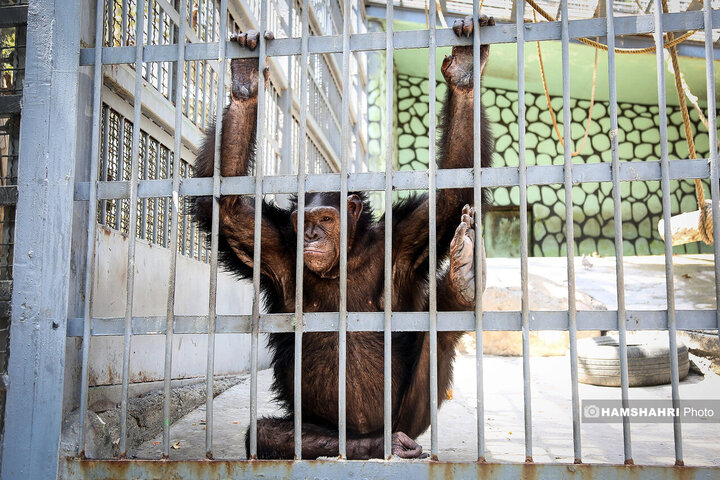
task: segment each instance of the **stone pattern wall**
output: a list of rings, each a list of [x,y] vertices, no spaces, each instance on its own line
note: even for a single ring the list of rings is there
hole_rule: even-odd
[[[397,168],[404,170],[426,169],[428,160],[428,79],[397,73],[396,78],[396,148]],[[614,232],[612,186],[611,182],[579,184],[573,188],[574,212],[574,227],[576,254],[614,255]],[[660,181],[621,183],[624,255],[664,254],[663,243],[657,231],[657,223],[662,217]],[[565,211],[563,185],[528,187],[530,251],[533,256],[562,256],[566,253],[564,227]],[[658,160],[660,155],[658,107],[621,103],[618,109],[619,137],[619,155],[621,161]],[[482,99],[496,139],[494,166],[518,166],[517,92],[495,88],[484,90]],[[563,150],[557,139],[544,95],[527,93],[525,98],[527,127],[526,140],[528,165],[558,165],[564,163]],[[607,102],[595,102],[588,139],[580,155],[573,158],[575,163],[611,162],[609,134],[610,122]],[[668,107],[668,134],[670,159],[687,158],[688,153],[678,107]],[[671,198],[672,214],[696,210],[693,181],[671,181]],[[576,149],[585,132],[590,101],[571,99],[572,138]],[[501,210],[516,210],[519,203],[519,187],[498,187],[491,190],[491,206]],[[492,227],[498,242],[509,235],[518,238],[518,223],[505,214],[485,221],[496,222]],[[692,120],[700,127],[700,133],[693,128],[699,158],[708,156],[708,135],[695,113],[691,111]],[[711,253],[711,247],[699,242],[673,248],[676,253]],[[557,120],[562,133],[562,98],[552,98],[551,103],[558,116]],[[498,243],[498,251],[504,256],[517,254],[516,247]],[[437,85],[438,113],[445,93],[444,81]],[[709,197],[709,185],[706,180],[706,193]]]

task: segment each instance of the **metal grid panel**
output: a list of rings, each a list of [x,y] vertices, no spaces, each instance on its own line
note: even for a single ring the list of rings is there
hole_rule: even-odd
[[[87,409],[87,374],[89,339],[93,335],[124,335],[121,453],[124,455],[126,440],[128,370],[132,335],[165,334],[170,346],[173,333],[203,332],[208,334],[206,455],[212,459],[212,378],[213,378],[214,333],[247,332],[252,334],[251,435],[249,456],[255,455],[257,427],[257,349],[259,332],[292,331],[292,315],[304,316],[304,331],[339,331],[341,340],[340,365],[345,367],[344,339],[347,331],[431,331],[431,352],[437,352],[433,346],[438,330],[475,330],[479,334],[486,330],[519,330],[523,332],[523,378],[525,383],[525,448],[528,461],[532,460],[532,418],[530,404],[529,331],[550,329],[571,330],[571,339],[578,329],[620,329],[622,357],[626,357],[625,332],[630,324],[633,329],[653,328],[671,331],[671,348],[676,329],[717,327],[720,311],[675,311],[672,296],[672,250],[666,249],[668,310],[659,312],[625,312],[621,253],[617,257],[618,312],[576,312],[573,306],[567,312],[529,312],[527,282],[523,281],[522,312],[482,312],[482,304],[474,312],[437,312],[433,275],[430,275],[430,312],[391,312],[356,313],[347,311],[347,249],[341,249],[340,312],[327,314],[302,313],[302,302],[294,314],[260,314],[260,215],[255,215],[254,295],[252,316],[222,316],[216,314],[219,197],[222,194],[255,193],[256,211],[262,210],[262,195],[271,193],[294,193],[313,189],[346,193],[351,189],[386,191],[386,203],[392,189],[430,189],[430,267],[434,272],[434,200],[437,188],[475,187],[476,200],[481,186],[518,185],[523,206],[528,202],[523,193],[529,184],[614,181],[616,221],[620,206],[618,185],[621,180],[662,179],[666,222],[670,216],[668,190],[670,178],[713,178],[713,198],[717,198],[718,159],[715,150],[709,161],[668,161],[664,135],[662,161],[626,168],[617,160],[617,136],[612,136],[613,163],[609,165],[572,165],[566,152],[565,168],[539,166],[530,169],[524,162],[524,117],[521,102],[520,117],[520,169],[479,169],[479,153],[476,154],[474,169],[436,172],[433,146],[429,172],[393,172],[389,160],[385,172],[349,173],[351,56],[362,50],[387,49],[388,66],[392,65],[393,48],[429,47],[431,59],[439,45],[469,44],[445,30],[436,30],[434,1],[431,5],[431,29],[419,32],[400,32],[379,35],[366,33],[351,34],[349,0],[341,8],[329,8],[319,22],[323,35],[281,39],[268,43],[261,38],[257,54],[240,53],[236,46],[223,40],[186,45],[184,20],[178,28],[180,40],[174,49],[152,43],[165,41],[158,28],[158,37],[153,32],[153,19],[163,16],[154,7],[161,3],[148,0],[147,14],[142,22],[132,16],[133,8],[144,9],[145,1],[121,3],[120,43],[106,35],[107,49],[83,49],[82,64],[121,63],[134,60],[134,70],[144,74],[135,76],[134,117],[132,123],[115,114],[101,103],[102,69],[95,68],[91,176],[97,182],[76,185],[75,200],[88,200],[91,214],[88,231],[88,259],[93,258],[96,215],[106,222],[111,210],[106,207],[112,201],[127,203],[127,221],[120,214],[119,226],[126,229],[129,236],[127,306],[125,317],[113,319],[92,318],[92,262],[88,261],[86,280],[89,294],[85,305],[85,318],[69,320],[68,335],[83,335],[83,412]],[[306,142],[308,89],[302,88],[297,126],[289,122],[290,128],[299,128],[298,175],[263,175],[283,152],[267,141],[275,133],[261,128],[255,176],[219,181],[219,143],[216,136],[215,173],[213,179],[179,180],[188,174],[183,162],[172,162],[169,150],[142,129],[143,80],[170,82],[170,69],[148,68],[147,57],[160,62],[185,62],[184,68],[174,70],[176,84],[185,88],[175,90],[174,158],[181,158],[183,117],[192,115],[196,124],[198,104],[204,104],[196,90],[205,74],[188,66],[193,60],[217,60],[217,71],[224,72],[227,60],[240,55],[258,55],[262,65],[267,57],[301,54],[299,84],[305,87],[308,74],[307,58],[311,54],[343,53],[340,87],[337,83],[317,85],[317,96],[327,105],[337,104],[340,97],[340,132],[338,146],[333,145],[341,174],[307,175],[305,144],[308,151],[317,150],[312,141]],[[170,215],[171,231],[184,250],[200,241],[194,234],[178,234],[179,196],[214,195],[210,261],[211,273],[209,316],[175,317],[172,306],[175,267],[171,267],[168,314],[163,317],[135,317],[132,310],[135,238],[158,238],[158,225]],[[612,2],[608,2],[607,20],[563,21],[529,28],[523,22],[524,1],[517,1],[517,22],[513,33],[500,27],[474,30],[475,66],[479,65],[479,44],[518,40],[519,92],[524,88],[522,47],[527,40],[560,38],[563,43],[563,83],[565,93],[569,86],[567,46],[570,38],[591,34],[580,29],[588,28],[592,34],[608,29],[611,121],[617,121],[614,88],[613,42],[616,34],[655,31],[658,46],[662,42],[662,32],[705,27],[707,52],[711,51],[711,28],[720,26],[720,11],[712,11],[707,1],[704,12],[683,15],[655,13],[652,26],[644,18],[629,17],[629,22],[613,22]],[[274,87],[266,91],[262,81],[259,88],[258,123],[267,127],[266,120],[280,124],[281,116],[272,114],[272,98],[276,103],[279,92]],[[478,353],[478,459],[483,459],[482,354]],[[341,457],[345,454],[345,368],[340,368],[340,450]],[[432,454],[437,454],[436,388],[431,395]],[[166,350],[165,425],[169,425],[168,399],[172,360]],[[577,394],[573,391],[575,457],[581,459],[580,439],[577,425]],[[261,26],[271,24],[267,2],[253,5]],[[225,0],[220,3],[218,32],[230,31]],[[715,103],[711,56],[708,55],[708,105]],[[346,203],[341,202],[341,245],[347,245]],[[624,422],[625,462],[632,462],[629,424]],[[681,425],[675,424],[676,462],[682,463]],[[527,280],[527,235],[523,235],[521,276]],[[474,103],[475,145],[479,145],[480,101]],[[574,298],[572,262],[568,253],[568,298]],[[98,0],[98,23],[109,25],[115,14],[103,17],[103,0]],[[107,465],[70,461],[66,465],[70,472],[82,464],[97,468],[97,474]],[[222,102],[210,103],[209,113],[219,120],[222,114]],[[664,115],[664,76],[658,76],[661,115]],[[677,401],[677,358],[673,358],[673,401]],[[173,200],[170,214],[166,205],[163,211],[155,197],[166,197]],[[572,211],[566,217],[568,245],[572,245]],[[718,215],[715,215],[715,263],[718,269]],[[180,18],[189,15],[188,0],[180,0]],[[622,222],[615,221],[616,241],[622,243]],[[627,368],[623,368],[623,401],[627,401]],[[216,83],[217,98],[224,98],[225,81]],[[711,136],[716,135],[714,108],[710,108]],[[308,33],[309,17],[303,8],[302,31]],[[337,120],[321,125],[320,131],[337,128]],[[430,476],[429,467],[416,467],[418,476]],[[385,451],[388,452],[390,425],[385,425]],[[85,428],[81,425],[79,453],[83,452]],[[169,430],[165,429],[164,454],[169,446]],[[163,95],[169,95],[171,89],[158,82]],[[296,330],[296,343],[302,339],[303,328]],[[257,465],[272,474],[274,465]],[[302,299],[302,285],[300,281],[295,298]],[[101,44],[103,29],[97,29],[97,44]],[[431,81],[431,100],[435,99],[435,81]],[[183,97],[182,91],[190,92],[195,85],[196,94]],[[389,388],[386,388],[385,411],[389,405]],[[658,69],[662,71],[662,59],[658,48]],[[312,468],[312,463],[299,463],[300,468]],[[133,466],[126,464],[125,473],[130,476]],[[388,98],[389,112],[393,111],[391,93]],[[390,279],[386,276],[386,295],[389,293]],[[390,134],[385,152],[391,153]],[[386,5],[390,19],[394,6]],[[119,139],[111,149],[109,138]],[[437,361],[436,354],[431,353],[431,365]],[[115,206],[115,225],[118,226],[118,210]],[[390,368],[386,346],[386,371]],[[301,408],[296,404],[296,421]],[[565,198],[571,209],[572,197]],[[577,351],[571,350],[574,364]],[[113,23],[107,31],[116,32]],[[527,228],[527,217],[521,223]]]

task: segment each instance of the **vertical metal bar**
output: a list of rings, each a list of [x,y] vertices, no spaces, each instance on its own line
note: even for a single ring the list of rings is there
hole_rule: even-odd
[[[194,78],[195,84],[194,93],[193,116],[193,123],[198,124],[198,108],[199,96],[200,80],[199,76],[200,66],[200,61],[194,62],[195,74]]]
[[[621,390],[622,407],[629,407],[629,392],[626,323],[626,308],[624,282],[623,242],[620,180],[620,166],[618,144],[617,100],[616,79],[615,50],[615,39],[613,13],[614,8],[613,0],[607,0],[607,26],[609,97],[610,120],[611,124],[610,133],[612,161],[611,165],[613,185],[614,225],[614,235],[616,266],[616,285],[618,310],[617,314],[620,349]],[[623,435],[625,464],[632,464],[631,435],[629,417],[623,416]]]
[[[153,202],[153,220],[152,237],[152,241],[155,245],[157,242],[158,224],[158,220],[159,206],[160,198],[156,197],[152,200]],[[160,145],[158,141],[155,141],[155,154],[154,158],[155,164],[155,180],[160,179]]]
[[[101,107],[104,112],[102,135],[102,146],[103,150],[100,177],[103,181],[107,181],[108,175],[108,168],[109,162],[108,158],[109,154],[109,115],[110,111],[108,106]],[[101,206],[100,221],[102,225],[106,225],[107,207],[107,200],[101,200]],[[95,181],[98,179],[91,177],[90,181]],[[102,26],[102,23],[98,24]]]
[[[170,400],[172,372],[172,353],[174,329],[174,315],[177,262],[178,217],[180,178],[179,166],[180,162],[176,161],[173,163],[172,184],[172,213],[168,212],[166,202],[164,242],[168,242],[167,235],[168,213],[171,215],[170,266],[168,281],[168,293],[166,315],[165,353],[163,387],[164,394],[163,403],[163,458],[169,458],[170,440],[170,427],[171,417]],[[182,109],[180,108],[182,96],[182,76],[185,49],[186,35],[187,0],[180,0],[179,21],[179,33],[177,45],[177,55],[175,75],[178,87],[175,92],[174,145],[174,158],[179,159],[182,153]],[[169,151],[167,154],[166,169],[169,168]]]
[[[716,299],[720,299],[720,208],[718,208],[720,197],[719,165],[717,143],[718,139],[717,128],[715,86],[713,58],[714,60],[712,37],[712,8],[710,2],[704,2],[705,51],[707,86],[707,115],[709,131],[710,169],[710,186],[712,202],[714,267],[715,271],[716,309],[718,332],[720,336],[720,302]]]
[[[387,1],[386,6],[386,78],[385,85],[386,89],[385,138],[385,182],[384,269],[384,458],[389,459],[392,452],[392,372],[391,368],[392,350],[392,225],[393,221],[392,208],[393,149],[393,138],[394,60],[394,6],[392,1]]]
[[[350,0],[344,0],[343,7],[343,28],[342,101],[341,111],[342,117],[341,167],[340,216],[341,226],[340,241],[341,245],[339,266],[340,270],[339,315],[339,356],[338,373],[339,393],[338,397],[339,407],[338,423],[339,433],[339,458],[346,458],[346,380],[347,328],[347,252],[348,238],[347,215],[348,179],[349,118],[350,64]]]
[[[95,61],[93,84],[93,124],[90,163],[90,177],[91,185],[88,206],[87,246],[84,284],[85,296],[83,308],[84,319],[83,328],[81,379],[79,432],[78,445],[78,456],[84,456],[86,436],[86,415],[88,404],[89,376],[89,358],[92,324],[92,306],[94,294],[93,282],[95,261],[96,239],[96,221],[94,212],[97,202],[97,186],[96,157],[99,151],[99,113],[102,106],[102,45],[104,0],[97,0],[96,4]],[[105,159],[107,164],[107,150],[105,150]],[[108,111],[104,117],[108,121]],[[120,118],[121,126],[125,120]],[[107,148],[107,140],[105,139],[105,148]],[[118,216],[120,208],[115,211]],[[122,144],[122,136],[119,143]]]
[[[302,341],[304,326],[303,284],[304,276],[304,226],[305,192],[307,149],[307,115],[308,95],[307,86],[309,49],[308,45],[309,31],[309,0],[304,0],[301,5],[302,11],[301,42],[300,77],[298,88],[300,92],[300,110],[299,131],[297,215],[296,268],[295,325],[294,376],[294,425],[295,459],[302,459],[302,391],[301,387],[302,375]],[[292,14],[289,19],[292,23]]]
[[[139,148],[141,124],[141,99],[143,80],[141,73],[143,61],[142,54],[143,50],[144,0],[137,0],[136,21],[135,67],[134,112],[131,162],[130,189],[130,201],[128,235],[128,254],[126,298],[123,347],[124,345],[123,359],[121,409],[121,434],[119,444],[120,457],[125,458],[127,451],[127,409],[132,329],[132,318],[135,268],[135,255],[137,219],[137,193],[139,162]]]
[[[80,2],[66,2],[59,0],[38,0],[31,2],[27,17],[27,65],[24,84],[17,180],[18,190],[15,242],[8,377],[13,382],[7,390],[1,477],[6,480],[56,478],[62,422],[62,403],[69,299],[73,205],[73,194],[78,126],[80,31],[78,21],[81,15]],[[93,160],[97,179],[97,148]],[[89,218],[95,221],[96,209]],[[94,140],[100,135],[96,128]]]
[[[124,168],[125,146],[125,127],[126,121],[123,116],[119,116],[119,141],[118,148],[117,171],[117,176],[116,180],[124,180]],[[115,224],[115,229],[119,232],[122,228],[122,211],[123,199],[116,199],[114,200],[116,207]],[[99,63],[95,64],[99,66]]]
[[[668,329],[669,345],[670,349],[671,393],[673,407],[679,409],[680,405],[679,392],[679,376],[677,342],[676,313],[675,303],[673,262],[670,191],[669,163],[667,137],[667,109],[665,93],[665,71],[662,15],[663,11],[661,0],[655,0],[655,36],[659,119],[660,123],[661,179],[664,228],[665,265]],[[675,455],[675,465],[683,465],[682,428],[680,416],[673,416],[673,424]],[[711,149],[716,146],[711,144]]]
[[[174,250],[177,251],[176,244],[177,246],[177,241],[173,244],[169,241],[169,235],[171,235],[169,231],[171,222],[169,221],[170,209],[170,200],[167,198],[164,199],[164,211],[165,213],[163,219],[163,244],[167,249],[170,245],[174,245]],[[167,150],[165,152],[166,159],[165,166],[165,178],[171,178],[170,174],[171,152]],[[172,178],[179,177],[179,171],[177,175],[173,174]],[[175,100],[179,96],[175,93]],[[177,104],[175,102],[176,110],[178,109]],[[177,225],[174,229],[177,230]],[[180,60],[181,63],[184,60]],[[177,206],[173,207],[177,209]],[[169,76],[168,80],[170,80]],[[181,91],[180,95],[182,95]]]
[[[474,128],[473,137],[473,167],[475,222],[475,248],[474,252],[475,264],[475,302],[476,364],[476,401],[477,455],[478,461],[485,462],[484,384],[483,375],[483,306],[482,299],[484,287],[482,256],[484,252],[482,241],[482,192],[481,188],[482,180],[482,119],[481,106],[482,102],[481,67],[479,28],[475,23],[479,16],[479,0],[473,0],[473,124]]]
[[[436,289],[437,267],[436,203],[437,192],[436,187],[437,166],[436,159],[436,25],[437,18],[436,2],[431,0],[429,12],[429,47],[428,51],[429,63],[428,77],[429,93],[429,184],[428,188],[429,204],[429,274],[428,278],[429,302],[429,340],[430,362],[429,376],[430,386],[430,417],[431,439],[431,457],[436,461],[439,449],[438,440],[437,410],[438,406],[437,363],[437,293]]]
[[[206,457],[212,460],[213,422],[213,394],[216,312],[218,261],[219,227],[219,206],[221,179],[221,160],[220,156],[221,144],[221,128],[225,91],[226,57],[226,40],[224,36],[227,31],[227,0],[221,0],[220,5],[220,36],[218,58],[218,97],[215,124],[215,142],[213,180],[213,197],[211,239],[211,259],[210,270],[209,303],[206,380]],[[183,251],[185,247],[185,237],[186,229],[183,228]],[[187,87],[189,91],[190,86],[188,81]],[[263,85],[262,80],[258,84]]]
[[[568,0],[561,0],[562,16],[561,30],[562,50],[563,111],[564,157],[565,223],[567,266],[569,335],[571,382],[574,463],[581,463],[581,440],[579,404],[577,349],[576,290],[574,264],[575,249],[573,207],[572,152],[571,126],[572,124],[570,92],[569,35]]]
[[[266,63],[266,40],[264,35],[267,22],[267,2],[261,2],[259,26],[260,36],[260,41],[258,45],[260,78],[258,82],[258,106],[257,117],[258,133],[255,181],[254,251],[253,256],[253,294],[251,352],[250,419],[250,449],[249,456],[253,459],[257,457],[257,381],[258,359],[258,339],[261,296],[260,288],[261,244],[261,232],[263,197],[262,186],[264,171],[266,140],[265,136],[266,100],[266,91],[264,79],[262,73]]]
[[[206,126],[207,110],[207,103],[208,91],[209,85],[207,84],[208,74],[208,64],[206,60],[202,61],[203,71],[202,80],[203,78],[202,99],[202,112],[200,126],[204,130]]]
[[[143,172],[141,177],[144,181],[148,179],[149,163],[149,134],[141,134],[143,137],[143,153],[142,157],[143,167]],[[141,201],[141,227],[140,236],[143,240],[147,238],[147,217],[148,199],[144,197]]]
[[[525,85],[524,44],[525,40],[524,7],[525,0],[516,0],[517,56],[518,78],[518,136],[519,158],[519,185],[521,258],[522,320],[523,364],[524,396],[524,426],[526,462],[532,462],[532,423],[530,374],[529,311],[528,276],[528,265],[527,184],[527,171],[525,145],[526,126],[525,121]]]
[[[148,17],[147,40],[147,45],[153,45],[154,43],[155,20],[153,0],[147,0]],[[151,76],[152,78],[152,72],[157,66],[157,62],[153,62],[147,64],[146,78],[148,82],[152,83]]]

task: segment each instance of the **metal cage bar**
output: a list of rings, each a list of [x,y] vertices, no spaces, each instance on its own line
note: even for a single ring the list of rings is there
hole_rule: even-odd
[[[347,333],[347,259],[348,233],[347,216],[349,144],[350,129],[349,120],[350,70],[350,0],[344,0],[343,7],[343,21],[342,38],[343,42],[342,57],[342,104],[341,108],[342,122],[342,134],[340,166],[340,258],[339,263],[340,279],[339,305],[338,382],[338,436],[339,458],[347,458],[346,403]]]
[[[394,16],[394,3],[390,0],[386,5],[386,73],[385,150],[385,182],[384,269],[384,313],[383,318],[384,340],[384,423],[383,427],[384,447],[384,458],[389,458],[392,452],[392,371],[391,367],[392,347],[392,228],[393,221],[392,200],[393,155],[394,71],[394,33],[392,28]]]
[[[677,329],[675,300],[671,221],[670,188],[667,125],[667,109],[665,91],[665,64],[663,56],[663,47],[662,0],[655,0],[655,38],[658,98],[660,130],[660,140],[662,175],[661,185],[664,226],[665,270],[668,332],[670,352],[671,390],[672,404],[674,408],[680,408],[677,339]],[[682,436],[681,420],[679,416],[673,416],[673,428],[676,465],[683,465]],[[675,73],[680,76],[680,71]]]
[[[94,274],[97,218],[94,211],[97,207],[97,188],[90,188],[90,199],[88,203],[88,216],[85,276],[84,280],[85,298],[83,306],[83,331],[81,377],[79,433],[78,438],[78,455],[82,457],[85,449],[87,429],[85,413],[88,407],[89,373],[89,359],[91,338],[92,314],[92,306],[94,294],[94,286],[93,282]],[[102,75],[101,58],[96,58],[98,66],[93,71],[93,123],[91,153],[90,158],[90,181],[94,183],[97,179],[97,163],[96,159],[99,154],[100,121],[99,112],[102,107]],[[101,45],[103,36],[103,11],[104,0],[97,0],[96,7],[96,19],[95,46]],[[101,49],[96,48],[96,57],[101,57]],[[104,150],[104,161],[107,165],[107,150]],[[109,110],[105,111],[105,121],[108,122]],[[119,207],[115,213],[119,216]]]
[[[302,371],[302,342],[305,322],[303,297],[304,277],[305,186],[307,154],[307,120],[308,98],[308,60],[309,20],[309,0],[302,0],[301,5],[302,12],[301,27],[302,49],[300,61],[300,68],[299,89],[301,94],[298,145],[298,178],[297,207],[296,274],[295,318],[294,371],[294,429],[295,455],[296,459],[302,459],[302,391],[301,387]]]
[[[429,168],[428,199],[429,240],[428,259],[429,268],[428,283],[429,337],[429,367],[431,458],[436,459],[439,451],[437,415],[438,403],[437,324],[437,242],[436,222],[437,200],[436,176],[437,170],[436,147],[436,48],[436,25],[437,19],[436,2],[432,1],[430,5],[428,38],[429,76],[429,98],[428,102],[429,112],[429,141],[428,164]]]
[[[262,192],[262,186],[264,171],[266,134],[265,129],[266,101],[265,97],[267,93],[264,79],[261,70],[258,81],[258,97],[257,120],[259,140],[257,144],[257,159],[255,163],[255,194],[253,250],[253,302],[252,311],[253,317],[251,343],[251,373],[250,396],[250,449],[248,457],[253,459],[257,457],[257,383],[260,303],[261,247],[262,242],[261,235],[263,197]],[[259,69],[264,68],[266,61],[266,42],[264,33],[267,23],[267,2],[261,2],[259,25],[260,34],[258,47],[259,57]],[[220,30],[222,36],[227,32],[227,27]],[[223,96],[218,96],[218,105],[222,105],[221,100]]]
[[[176,90],[175,95],[174,146],[174,159],[172,173],[172,200],[170,204],[172,209],[170,223],[171,238],[169,243],[170,247],[170,270],[168,280],[168,294],[166,315],[165,348],[163,390],[164,394],[163,403],[163,447],[162,454],[163,458],[168,458],[170,450],[170,426],[171,418],[170,401],[172,373],[172,361],[173,333],[175,318],[175,290],[177,274],[177,251],[179,216],[180,161],[182,152],[182,110],[178,107],[181,103],[183,90],[182,77],[186,39],[186,23],[183,19],[178,25],[177,54],[175,73]],[[180,0],[180,18],[184,19],[187,15],[187,0]],[[168,205],[166,201],[164,224],[168,224]],[[167,244],[167,228],[165,228],[164,240]],[[169,157],[166,162],[166,169],[169,169]]]
[[[521,303],[523,367],[523,376],[525,456],[526,462],[532,462],[532,419],[529,351],[530,347],[530,333],[528,275],[528,240],[527,195],[527,171],[525,145],[526,126],[525,121],[525,60],[524,47],[525,39],[524,8],[525,0],[516,0],[517,59],[518,83],[518,121],[519,183],[520,223],[521,283]]]
[[[575,249],[573,207],[574,209],[572,177],[573,173],[571,128],[572,120],[570,105],[570,80],[568,0],[561,0],[562,22],[562,71],[563,93],[563,117],[564,153],[565,225],[567,262],[568,294],[569,348],[571,375],[572,416],[574,463],[581,463],[582,459],[579,402],[578,377],[577,324],[575,277],[574,265]]]
[[[225,90],[226,52],[226,42],[219,42],[218,61],[218,90],[215,117],[215,137],[214,164],[212,181],[213,189],[213,197],[211,235],[211,255],[209,297],[209,313],[207,325],[208,338],[207,343],[206,390],[206,430],[205,449],[207,458],[212,458],[213,426],[213,407],[214,391],[213,387],[214,369],[215,328],[217,317],[217,284],[218,262],[219,228],[219,204],[221,181],[221,161],[220,157],[221,143],[221,128]],[[227,32],[227,0],[221,0],[220,14],[221,36]],[[185,249],[185,240],[186,228],[183,224],[183,253]],[[176,163],[181,163],[181,158],[175,158]],[[187,91],[191,85],[187,82]],[[186,98],[186,107],[189,102]],[[185,70],[189,72],[189,68]]]
[[[622,407],[628,407],[629,392],[626,326],[625,320],[627,313],[625,309],[625,301],[622,222],[620,180],[619,171],[621,167],[619,159],[618,142],[617,100],[615,58],[615,24],[613,16],[613,0],[608,0],[607,7],[607,26],[609,95],[611,128],[610,133],[612,161],[612,167],[614,222],[614,232],[616,267],[616,286],[618,310],[617,311],[620,351],[621,393]],[[623,415],[623,439],[625,463],[632,464],[631,436],[629,418]]]
[[[482,91],[480,39],[480,29],[473,24],[473,117],[474,121],[473,144],[473,178],[475,218],[474,272],[475,282],[475,307],[474,311],[475,321],[476,355],[476,398],[477,440],[477,457],[480,462],[485,461],[485,433],[484,400],[483,349],[483,305],[482,298],[484,290],[483,266],[484,258],[484,248],[482,238],[482,227],[483,205],[481,185],[483,172],[481,167],[482,161]],[[479,17],[480,6],[478,0],[473,0],[473,20]]]
[[[128,233],[128,254],[125,317],[123,343],[122,391],[121,402],[121,433],[119,443],[120,456],[125,458],[127,451],[127,437],[128,395],[132,331],[132,318],[134,291],[136,231],[137,227],[137,205],[138,199],[137,192],[140,155],[140,146],[142,107],[143,78],[141,74],[143,62],[143,33],[144,19],[143,15],[145,0],[137,0],[135,20],[136,32],[135,37],[135,68],[134,111],[132,137],[131,170],[129,183],[130,189],[129,197],[130,199]]]

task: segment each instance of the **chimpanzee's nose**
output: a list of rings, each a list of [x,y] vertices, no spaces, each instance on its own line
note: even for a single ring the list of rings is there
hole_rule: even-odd
[[[316,229],[312,227],[308,227],[305,231],[305,235],[304,237],[306,242],[311,242],[316,241],[319,237],[319,235]]]

